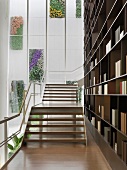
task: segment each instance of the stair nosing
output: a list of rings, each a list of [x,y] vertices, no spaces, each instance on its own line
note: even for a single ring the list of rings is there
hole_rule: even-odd
[[[39,118],[29,118],[28,121],[84,121],[84,118],[41,118],[43,119]]]

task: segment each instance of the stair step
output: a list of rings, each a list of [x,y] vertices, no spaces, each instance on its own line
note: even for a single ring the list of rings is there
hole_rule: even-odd
[[[43,119],[39,118],[29,118],[29,121],[84,121],[84,118],[41,118]]]
[[[68,99],[62,100],[54,99],[50,100],[52,99],[44,99],[41,101],[52,101],[56,102],[54,101],[67,102],[76,102],[78,100],[66,100]]]
[[[56,124],[50,125],[52,124],[44,125],[32,125],[28,123],[27,126],[29,129],[30,127],[33,128],[31,127],[36,128],[34,127],[39,128],[44,127],[49,128],[47,127],[58,128],[75,128],[84,127],[84,125],[80,124],[75,124],[77,125],[73,124],[75,125],[71,124],[73,125],[63,124]]]
[[[47,86],[44,88],[54,88],[52,89],[57,88],[62,88],[67,89],[65,88],[70,89],[77,89],[77,87],[73,86]]]
[[[79,86],[76,84],[46,84],[46,86]]]
[[[39,112],[35,112],[34,114],[32,111],[30,115],[83,115],[83,113],[78,113],[74,112],[70,113],[66,112],[57,112],[59,113],[53,112],[45,112],[43,113]]]
[[[27,131],[24,133],[29,134],[34,134],[39,135],[37,134],[48,135],[69,135],[73,134],[71,135],[76,134],[84,134],[84,132],[82,131],[63,131],[65,132],[61,131],[63,132],[59,131],[60,132],[56,131],[51,131],[53,132],[49,131],[51,132],[45,132],[41,131],[43,132],[39,132],[33,131],[35,132],[31,131]]]
[[[64,93],[44,93],[44,95],[73,95],[73,96],[77,94],[75,93],[66,93],[62,92]]]
[[[69,89],[64,89],[66,90],[62,89],[47,89],[49,90],[45,89],[45,93],[47,91],[57,91],[70,92],[77,92],[79,90],[75,89],[76,90],[72,89],[71,90]]]
[[[54,95],[50,96],[45,96],[44,94],[43,98],[76,98],[76,96],[52,96]]]
[[[73,143],[81,142],[85,142],[85,138],[75,138],[77,139],[72,138],[68,138],[54,139],[29,139],[25,138],[24,141],[27,142],[75,142]]]

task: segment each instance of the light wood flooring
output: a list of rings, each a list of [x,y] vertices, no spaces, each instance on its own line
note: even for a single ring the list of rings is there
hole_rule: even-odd
[[[96,144],[90,133],[87,130],[88,138],[88,146],[86,147],[85,145],[81,144],[42,144],[42,146],[41,147],[36,144],[33,149],[33,145],[29,145],[28,147],[23,147],[15,157],[9,164],[5,170],[111,170],[111,169],[108,164],[97,145]]]

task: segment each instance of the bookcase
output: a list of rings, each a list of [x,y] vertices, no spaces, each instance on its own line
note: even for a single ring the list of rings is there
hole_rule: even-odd
[[[84,28],[85,32],[84,43],[84,81],[85,109],[86,123],[95,139],[109,163],[112,169],[118,170],[122,168],[127,170],[127,0],[84,0]]]

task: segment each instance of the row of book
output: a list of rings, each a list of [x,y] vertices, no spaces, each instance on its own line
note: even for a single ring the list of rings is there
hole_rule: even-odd
[[[120,113],[121,115],[120,114],[121,120],[121,124],[120,122],[121,129],[120,130],[124,133],[126,134],[127,132],[127,113],[122,112]],[[116,109],[112,109],[112,125],[118,128],[118,110]],[[99,105],[98,111],[102,119],[105,119],[104,112],[104,106]],[[92,117],[91,122],[95,127],[95,117]],[[97,122],[98,126],[98,131],[100,131],[100,122],[101,121]]]
[[[124,35],[124,30],[121,31],[120,25],[116,30],[115,33],[115,44],[120,40],[121,40]],[[112,47],[112,42],[110,39],[106,45],[106,54],[110,52]]]
[[[126,134],[127,132],[127,113],[121,112],[120,115],[120,120],[121,118],[120,123],[120,130],[124,133]],[[118,128],[118,119],[119,115],[118,114],[118,110],[116,109],[112,109],[112,125]]]
[[[111,141],[111,128],[110,127],[106,127],[105,125],[104,130],[104,136],[105,142],[106,140],[109,144]],[[117,153],[117,137],[116,132],[112,132],[112,136],[113,148],[116,153]],[[97,129],[100,134],[101,132],[101,121],[97,121]],[[92,117],[91,122],[92,125],[95,126],[95,117]]]

